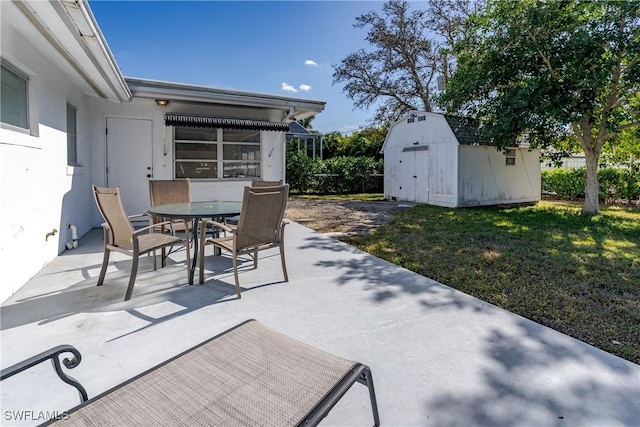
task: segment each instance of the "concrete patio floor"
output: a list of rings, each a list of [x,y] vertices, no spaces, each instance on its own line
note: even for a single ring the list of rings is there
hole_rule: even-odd
[[[69,373],[86,387],[90,398],[244,320],[254,318],[276,330],[336,355],[368,364],[372,368],[382,426],[640,426],[640,366],[627,361],[365,253],[293,222],[287,229],[287,259],[290,281],[284,284],[277,252],[263,253],[257,270],[249,269],[248,262],[240,276],[243,299],[236,299],[230,258],[207,256],[207,280],[204,285],[187,286],[183,251],[173,254],[166,269],[153,273],[150,258],[144,257],[131,301],[123,302],[131,259],[114,253],[104,286],[95,286],[102,258],[102,232],[96,228],[81,239],[79,247],[61,254],[0,307],[2,368],[61,343],[72,344],[82,352],[82,363]],[[50,364],[44,364],[1,383],[2,425],[36,425],[44,420],[15,420],[26,411],[63,411],[79,403],[75,390],[57,379]],[[324,421],[323,425],[370,425],[372,421],[366,388],[356,383]]]

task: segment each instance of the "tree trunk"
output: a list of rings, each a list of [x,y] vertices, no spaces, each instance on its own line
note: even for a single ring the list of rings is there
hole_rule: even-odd
[[[597,171],[599,158],[590,147],[582,147],[584,148],[586,163],[585,199],[581,214],[592,215],[596,215],[600,213],[598,208],[599,206],[599,184],[597,175]]]

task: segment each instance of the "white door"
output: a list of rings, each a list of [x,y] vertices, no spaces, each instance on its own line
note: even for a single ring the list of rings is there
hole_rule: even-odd
[[[426,150],[420,150],[414,151],[415,155],[415,201],[421,203],[429,203],[429,160],[428,151]]]
[[[107,152],[107,185],[111,187],[120,186],[125,209],[128,215],[138,214],[146,211],[150,207],[148,181],[152,176],[152,121],[148,119],[107,118],[106,148]]]
[[[405,151],[402,147],[399,157],[399,171],[398,176],[399,178],[398,183],[399,187],[398,192],[398,200],[415,201],[416,193],[416,172],[415,153],[412,151]]]

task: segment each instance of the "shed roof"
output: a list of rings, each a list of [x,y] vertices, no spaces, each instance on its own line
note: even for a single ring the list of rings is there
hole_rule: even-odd
[[[474,119],[465,117],[448,115],[444,115],[444,117],[454,134],[459,144],[466,145],[495,145],[482,139],[479,133],[477,123]]]

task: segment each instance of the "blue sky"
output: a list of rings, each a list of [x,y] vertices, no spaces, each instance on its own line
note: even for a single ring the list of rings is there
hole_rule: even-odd
[[[90,0],[90,6],[113,54],[123,74],[127,76],[302,98],[321,100],[327,103],[324,111],[317,116],[312,123],[313,128],[325,133],[335,131],[346,133],[367,125],[374,111],[354,110],[351,101],[344,95],[342,85],[333,85],[333,67],[349,54],[361,48],[370,49],[365,39],[366,29],[353,28],[356,16],[381,9],[383,2],[357,1],[260,1],[256,2],[242,1],[112,1]]]

